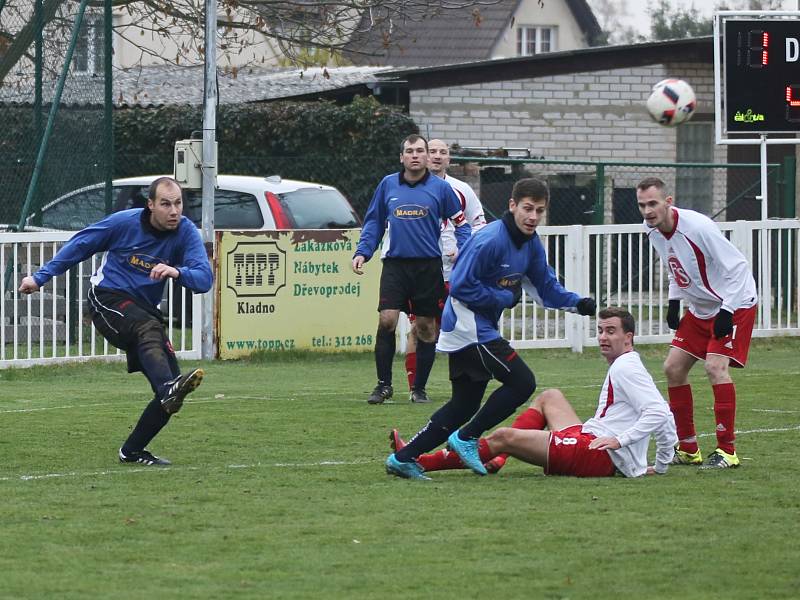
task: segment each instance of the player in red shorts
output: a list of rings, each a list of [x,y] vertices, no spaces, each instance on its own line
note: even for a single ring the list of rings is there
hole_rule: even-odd
[[[601,353],[610,365],[602,388],[594,417],[582,423],[563,393],[556,389],[547,390],[537,397],[528,409],[519,415],[512,426],[498,429],[488,436],[479,440],[479,454],[489,471],[497,471],[510,455],[529,463],[544,467],[545,474],[590,477],[612,476],[617,472],[629,477],[666,472],[674,454],[674,446],[677,442],[674,420],[668,406],[633,348],[635,322],[629,311],[613,307],[601,310],[598,315],[598,340]],[[435,453],[417,456],[417,461],[425,471],[464,467],[456,453],[443,450]],[[657,445],[655,465],[647,467],[647,453],[651,434],[655,436]],[[394,430],[392,434],[392,446],[404,444]]]
[[[668,271],[669,287],[667,322],[671,329],[676,330],[664,367],[667,378],[670,405],[675,417],[679,442],[675,464],[701,465],[705,469],[738,467],[740,463],[734,444],[736,393],[729,371],[729,366],[742,368],[746,364],[757,308],[757,292],[755,282],[745,257],[722,233],[713,221],[698,212],[673,207],[673,197],[666,194],[664,181],[651,176],[637,184],[637,203],[647,229],[650,242]],[[693,398],[688,379],[688,373],[698,360],[705,360],[705,370],[713,390],[717,446],[704,465],[697,441],[693,417]],[[688,309],[682,319],[679,315],[681,299]]]

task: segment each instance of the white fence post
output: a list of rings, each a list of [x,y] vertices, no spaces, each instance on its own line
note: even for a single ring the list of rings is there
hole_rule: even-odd
[[[586,254],[589,248],[585,243],[584,228],[580,225],[573,225],[568,227],[565,237],[565,245],[564,288],[585,297],[588,293],[588,279],[586,265]],[[576,313],[565,313],[565,333],[570,346],[573,352],[582,352],[586,335],[585,319]]]

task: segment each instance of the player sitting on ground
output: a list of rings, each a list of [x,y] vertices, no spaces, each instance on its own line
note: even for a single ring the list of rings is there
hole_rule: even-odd
[[[479,441],[479,454],[489,472],[497,472],[509,455],[532,464],[542,466],[546,475],[611,476],[618,472],[627,477],[666,472],[672,459],[677,438],[673,416],[633,347],[635,323],[631,314],[624,309],[612,307],[601,310],[598,315],[598,339],[600,351],[609,364],[594,417],[582,423],[563,393],[556,389],[546,390],[534,400],[529,408],[518,416],[511,427],[500,428]],[[418,456],[416,460],[425,471],[465,468],[456,452],[442,451]],[[647,454],[651,433],[656,437],[657,448],[655,466],[647,467]],[[394,429],[390,436],[391,446],[397,450],[405,444]]]

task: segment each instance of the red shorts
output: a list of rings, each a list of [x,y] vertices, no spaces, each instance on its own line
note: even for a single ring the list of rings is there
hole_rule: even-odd
[[[551,432],[548,453],[547,466],[544,471],[546,475],[567,475],[581,477],[597,477],[614,476],[616,469],[607,450],[588,449],[589,444],[597,437],[593,434],[581,432],[582,425],[578,424],[556,431]]]
[[[757,311],[757,304],[751,307],[736,310],[733,315],[733,330],[732,334],[721,339],[716,339],[713,334],[713,325],[715,318],[707,319],[701,319],[687,311],[681,321],[672,341],[671,346],[678,348],[699,359],[705,360],[707,354],[716,354],[726,356],[730,359],[730,366],[740,368],[744,367],[747,361],[753,328]]]

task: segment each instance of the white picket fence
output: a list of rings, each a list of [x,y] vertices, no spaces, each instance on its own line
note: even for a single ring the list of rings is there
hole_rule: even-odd
[[[100,358],[114,360],[125,356],[98,335],[86,314],[87,281],[101,259],[97,255],[50,282],[39,293],[24,297],[17,291],[20,279],[49,259],[72,234],[68,232],[34,232],[30,233],[0,233],[0,271],[6,284],[0,308],[0,368]],[[666,271],[650,247],[641,224],[584,226],[540,227],[538,231],[548,252],[549,261],[567,289],[597,298],[599,306],[623,306],[637,318],[637,344],[666,343],[672,338],[665,321],[668,285]],[[717,224],[748,259],[756,278],[760,300],[754,337],[800,336],[800,221],[795,219],[722,223]],[[578,351],[597,344],[595,320],[562,311],[543,309],[526,299],[504,315],[500,331],[517,348],[545,348],[566,347]],[[161,308],[169,315],[169,335],[180,358],[200,358],[202,299],[169,282]]]
[[[49,259],[72,236],[72,232],[33,232],[29,233],[0,233],[0,273],[4,291],[0,305],[0,368],[96,359],[118,360],[124,358],[124,353],[112,346],[96,332],[87,312],[86,296],[89,286],[89,278],[99,264],[101,257],[97,255],[78,265],[63,275],[56,277],[36,293],[28,296],[18,293],[19,281]],[[169,316],[168,325],[169,335],[178,356],[182,358],[200,358],[201,297],[173,284],[171,279],[165,289],[165,297],[160,308]],[[193,332],[192,323],[198,324]]]
[[[666,270],[651,247],[641,224],[619,225],[540,227],[539,233],[548,252],[549,261],[567,289],[595,297],[599,306],[623,306],[635,316],[637,323],[636,341],[640,344],[669,342],[672,336],[665,322],[668,300],[668,282]],[[728,238],[745,255],[754,273],[759,295],[758,315],[753,335],[757,337],[800,336],[800,220],[741,221],[718,224]],[[518,307],[506,312],[501,323],[501,332],[517,348],[567,347],[580,352],[584,346],[597,345],[595,320],[556,310],[546,310],[525,299]]]

